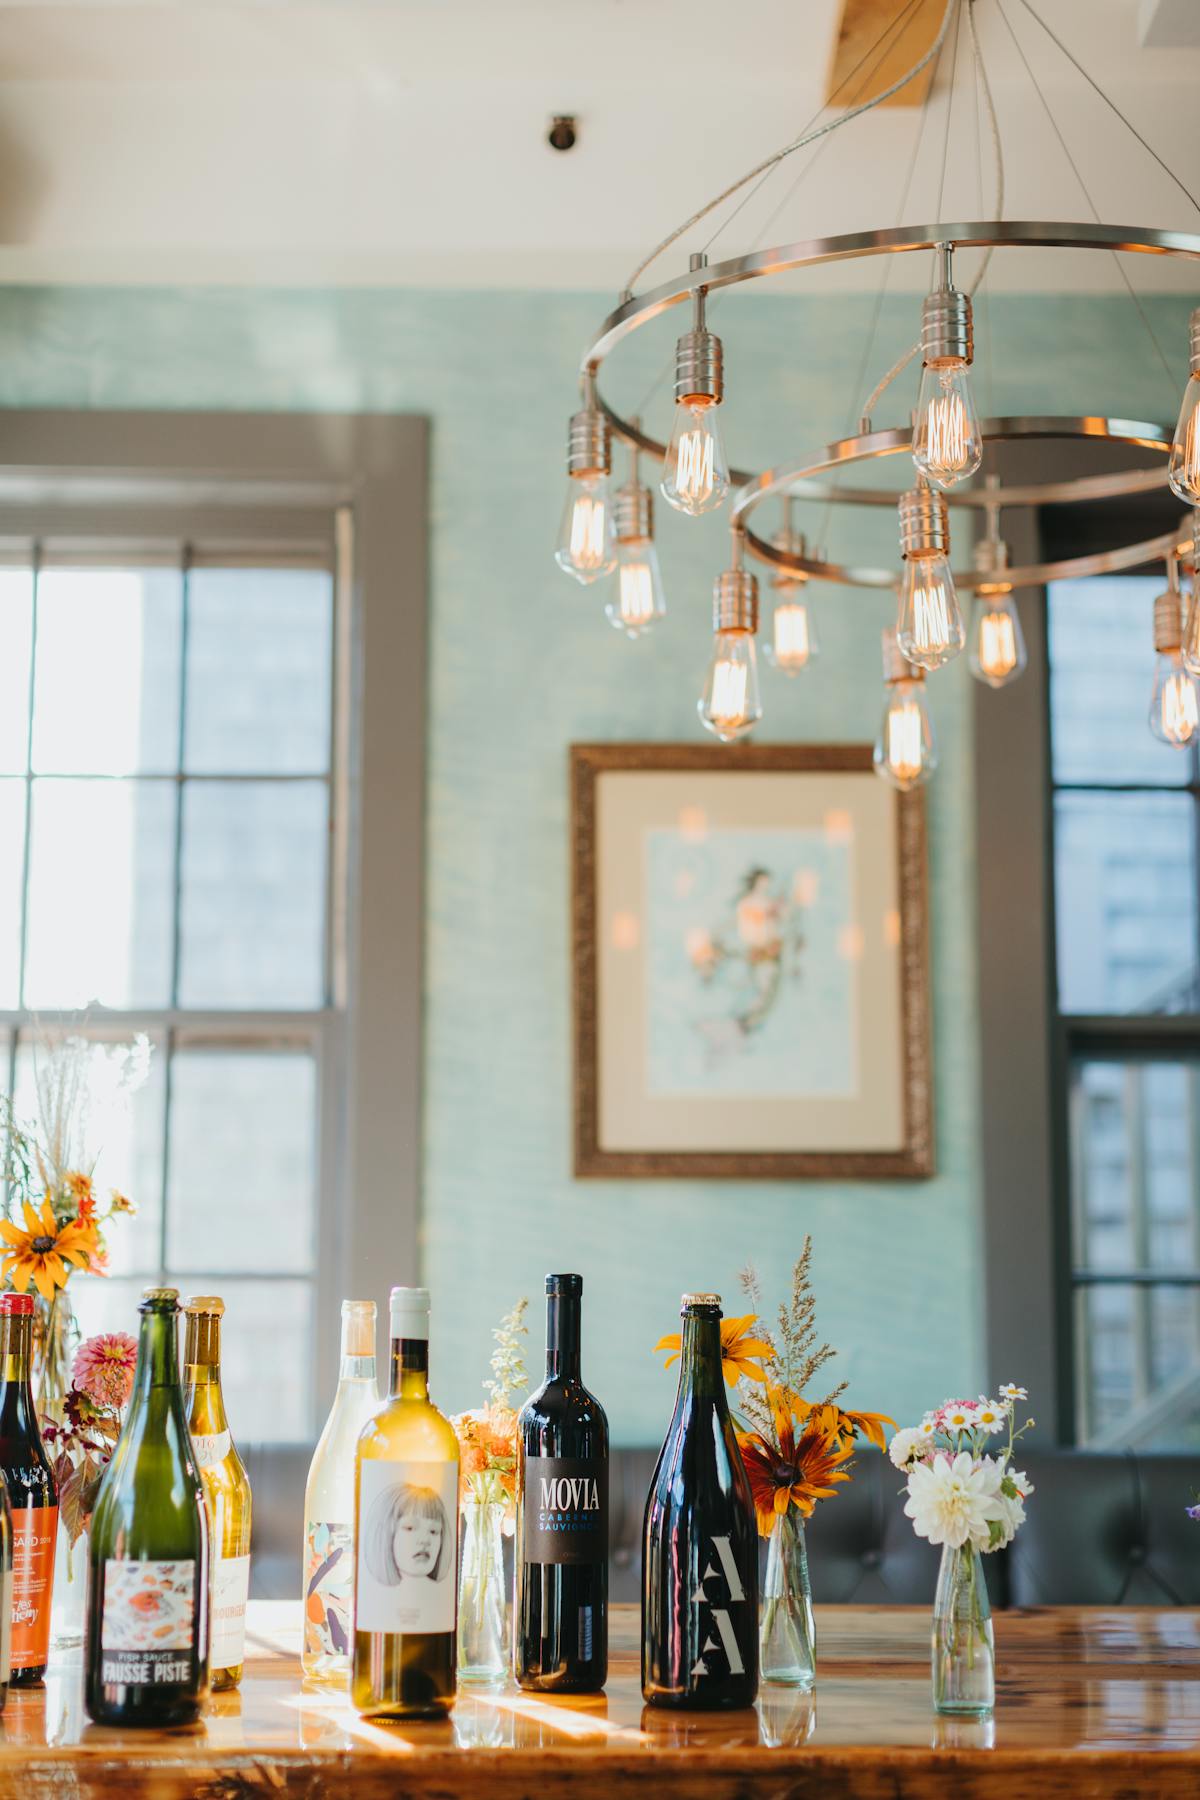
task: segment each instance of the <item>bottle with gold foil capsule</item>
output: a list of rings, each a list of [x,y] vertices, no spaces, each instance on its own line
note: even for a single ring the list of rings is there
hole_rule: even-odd
[[[7,1620],[11,1634],[12,1685],[19,1687],[40,1683],[47,1668],[58,1517],[58,1494],[48,1454],[44,1446],[31,1389],[34,1300],[30,1294],[0,1293],[0,1469],[7,1485],[12,1517],[12,1588]]]
[[[198,1296],[186,1300],[184,1383],[189,1432],[204,1491],[210,1527],[211,1575],[210,1685],[214,1692],[238,1687],[243,1673],[246,1608],[249,1591],[252,1498],[249,1479],[231,1435],[225,1409],[220,1370],[220,1335],[225,1303],[217,1296]]]
[[[430,1400],[428,1382],[429,1294],[424,1288],[393,1288],[390,1300],[391,1368],[389,1399],[366,1425],[359,1440],[356,1471],[354,1637],[351,1682],[351,1703],[365,1717],[440,1716],[453,1705],[456,1682],[456,1620],[459,1453],[454,1429]]]
[[[13,1554],[13,1524],[7,1482],[0,1472],[0,1713],[4,1708],[11,1677]]]
[[[304,1630],[302,1665],[308,1680],[345,1684],[349,1676],[354,1567],[354,1504],[356,1455],[359,1435],[380,1404],[376,1379],[376,1307],[374,1301],[342,1300],[339,1378],[335,1397],[311,1463],[306,1486],[303,1557],[304,1577]]]

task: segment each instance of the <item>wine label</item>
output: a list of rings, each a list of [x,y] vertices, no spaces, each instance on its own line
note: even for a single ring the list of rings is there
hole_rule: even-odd
[[[12,1667],[17,1670],[45,1665],[48,1659],[52,1590],[58,1519],[58,1507],[13,1508],[13,1561],[11,1621],[11,1645]]]
[[[197,1650],[195,1609],[196,1567],[194,1560],[121,1560],[107,1557],[104,1566],[104,1590],[101,1626],[101,1683],[152,1686],[189,1683],[194,1677],[194,1658]]]
[[[523,1558],[529,1564],[573,1564],[605,1562],[608,1550],[608,1460],[527,1456],[524,1471]]]
[[[247,1555],[219,1558],[214,1565],[211,1603],[210,1668],[219,1670],[237,1667],[244,1662],[245,1625],[251,1558]]]
[[[739,1619],[751,1602],[728,1535],[715,1535],[710,1538],[708,1552],[700,1557],[705,1564],[691,1596],[692,1605],[698,1609],[698,1635],[701,1650],[689,1672],[694,1683],[710,1677],[742,1676],[747,1670],[732,1616],[734,1609],[739,1609]]]
[[[355,1591],[355,1629],[366,1632],[428,1634],[454,1631],[456,1619],[458,1495],[457,1463],[403,1462],[364,1459],[359,1466],[359,1539],[357,1547]]]
[[[0,1685],[6,1685],[10,1679],[12,1668],[12,1600],[13,1578],[11,1566],[0,1572]]]
[[[353,1529],[351,1524],[309,1521],[306,1530],[305,1617],[305,1645],[309,1655],[321,1657],[347,1657],[349,1653],[354,1576]]]
[[[223,1462],[229,1453],[231,1446],[231,1432],[227,1429],[218,1433],[193,1435],[191,1439],[196,1464],[199,1469],[211,1468]]]

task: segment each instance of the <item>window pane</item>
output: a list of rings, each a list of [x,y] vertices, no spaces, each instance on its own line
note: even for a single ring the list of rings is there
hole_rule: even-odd
[[[21,909],[23,871],[26,791],[24,780],[4,779],[0,781],[0,841],[5,847],[5,854],[0,860],[0,1006],[13,1010],[19,1003]]]
[[[1172,785],[1189,782],[1196,768],[1193,754],[1179,752],[1153,738],[1147,722],[1154,679],[1152,607],[1163,581],[1142,577],[1109,577],[1051,584],[1048,590],[1052,763],[1055,782],[1146,783]]]
[[[1197,929],[1196,808],[1191,795],[1059,793],[1055,800],[1055,860],[1059,1007],[1065,1013],[1124,1013],[1188,1011],[1197,1008],[1196,933]]]
[[[1083,1444],[1134,1445],[1142,1450],[1200,1451],[1200,1288],[1113,1286],[1077,1290],[1077,1368],[1081,1373],[1078,1420]]]
[[[69,1160],[92,1174],[102,1211],[114,1187],[136,1203],[136,1216],[117,1218],[105,1235],[112,1276],[137,1275],[148,1281],[160,1268],[163,1135],[166,1064],[161,1043],[151,1042],[148,1056],[135,1050],[132,1037],[92,1040],[81,1072]],[[53,1043],[23,1032],[17,1048],[15,1095],[18,1118],[39,1127],[43,1138],[47,1129],[38,1097],[38,1083],[48,1095],[46,1111],[53,1107],[53,1094],[66,1086],[71,1070],[56,1060]]]
[[[79,1275],[72,1278],[69,1285],[70,1298],[82,1336],[87,1337],[98,1333],[120,1331],[137,1338],[141,1321],[137,1310],[144,1286],[157,1280],[158,1272],[155,1268],[145,1276],[110,1279],[103,1279],[89,1275]]]
[[[178,571],[163,569],[98,569],[50,568],[39,574],[33,764],[38,772],[123,774],[139,772],[166,773],[177,768],[181,627],[181,577]]]
[[[34,1007],[84,1008],[95,1002],[114,1007],[165,1006],[170,1002],[175,788],[171,783],[135,781],[74,781],[53,779],[34,781],[25,1004]]]
[[[29,691],[32,626],[32,574],[30,570],[0,569],[0,772],[11,773],[25,770],[28,746]]]
[[[198,569],[190,577],[185,767],[193,773],[322,773],[328,768],[331,667],[332,578],[322,570]]]
[[[222,1326],[222,1383],[232,1435],[240,1444],[312,1441],[312,1294],[309,1282],[300,1281],[229,1280],[203,1273],[188,1278],[180,1297],[193,1293],[218,1293],[227,1303]]]
[[[217,1256],[224,1270],[300,1272],[314,1266],[315,1063],[308,1053],[196,1049],[178,1050],[172,1065],[167,1263],[175,1270],[211,1268]]]
[[[187,1007],[319,1007],[323,1000],[327,788],[323,782],[229,783],[202,781],[185,786],[181,907],[180,1003]]]

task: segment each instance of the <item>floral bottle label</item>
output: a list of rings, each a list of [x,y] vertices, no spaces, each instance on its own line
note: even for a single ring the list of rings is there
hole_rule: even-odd
[[[13,1565],[11,1623],[11,1645],[12,1667],[18,1670],[45,1665],[48,1661],[52,1592],[58,1518],[58,1507],[13,1508]]]
[[[126,1560],[107,1558],[104,1567],[104,1591],[101,1628],[101,1680],[104,1685],[117,1684],[156,1686],[189,1683],[194,1677],[196,1645],[196,1566],[193,1560]]]
[[[352,1524],[309,1520],[306,1531],[305,1611],[305,1649],[310,1656],[345,1658],[349,1652],[354,1565]]]
[[[458,1462],[393,1462],[381,1459],[363,1459],[359,1471],[359,1536],[356,1548],[355,1627],[360,1632],[428,1635],[455,1631],[458,1504]]]
[[[215,1670],[235,1668],[244,1662],[245,1625],[250,1573],[250,1558],[249,1554],[232,1557],[221,1557],[214,1563],[211,1610],[210,1667]]]

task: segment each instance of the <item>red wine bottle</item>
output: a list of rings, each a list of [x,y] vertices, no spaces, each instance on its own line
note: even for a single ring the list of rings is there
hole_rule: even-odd
[[[11,1618],[12,1686],[23,1687],[42,1682],[48,1662],[51,1606],[58,1519],[58,1496],[50,1461],[42,1439],[31,1389],[32,1339],[35,1302],[30,1294],[0,1293],[0,1465],[8,1490],[12,1514],[13,1572]]]
[[[747,1707],[755,1700],[758,1684],[758,1537],[750,1488],[733,1429],[722,1371],[719,1295],[684,1295],[682,1353],[675,1411],[650,1485],[644,1526],[642,1687],[649,1705],[702,1710]]]
[[[604,1409],[582,1383],[580,1368],[581,1276],[574,1274],[547,1275],[547,1379],[521,1410],[518,1423],[520,1445],[515,1558],[514,1673],[520,1686],[536,1691],[584,1693],[601,1691],[607,1678],[608,1430]]]

